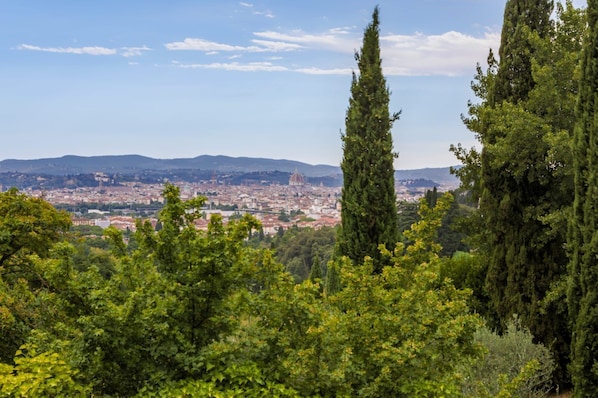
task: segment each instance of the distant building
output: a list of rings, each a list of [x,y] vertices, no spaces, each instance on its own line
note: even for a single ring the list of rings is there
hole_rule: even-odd
[[[111,224],[111,223],[109,219],[96,219],[95,221],[95,225],[100,227],[103,229],[104,229],[108,228]]]
[[[305,177],[301,174],[296,169],[294,173],[290,176],[289,183],[290,186],[301,186],[305,185]]]

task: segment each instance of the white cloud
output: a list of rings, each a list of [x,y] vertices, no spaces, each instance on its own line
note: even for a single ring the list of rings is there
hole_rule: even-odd
[[[265,10],[267,11],[261,11],[263,12],[258,11],[254,11],[253,14],[256,15],[264,16],[268,18],[275,18],[275,15],[269,10]]]
[[[264,49],[262,51],[278,52],[285,51],[291,51],[298,50],[303,48],[303,46],[296,44],[286,42],[282,41],[277,41],[261,40],[255,39],[251,41]]]
[[[301,45],[279,41],[257,40],[258,39],[252,41],[258,45],[248,46],[242,46],[219,43],[197,38],[187,38],[181,42],[173,42],[165,44],[165,47],[169,50],[191,50],[208,52],[272,52],[291,51],[301,49]]]
[[[477,62],[481,63],[486,59],[490,48],[497,50],[500,42],[500,33],[490,31],[480,38],[453,31],[438,35],[426,35],[419,33],[412,35],[389,35],[380,37],[384,70],[387,75],[447,75],[452,76],[467,73],[472,73]]]
[[[117,54],[117,50],[108,48],[95,46],[83,47],[42,47],[26,44],[21,44],[17,49],[36,51],[56,53],[81,54],[94,55],[113,55]]]
[[[275,18],[275,16],[272,12],[272,11],[268,9],[264,11],[253,11],[252,13],[253,15],[264,16],[268,18]],[[243,2],[239,2],[239,5],[246,8],[252,8],[255,6],[251,3]]]
[[[312,67],[304,68],[290,68],[285,66],[277,65],[267,62],[261,62],[239,63],[238,62],[224,63],[194,64],[182,64],[174,60],[172,64],[180,68],[193,69],[217,69],[230,71],[251,72],[291,72],[315,75],[350,75],[353,69],[347,68],[325,69]]]
[[[190,68],[213,69],[219,69],[231,71],[238,71],[249,72],[264,71],[271,72],[275,71],[277,72],[286,71],[289,69],[283,66],[274,65],[268,62],[256,62],[252,63],[242,64],[235,62],[230,63],[222,63],[200,64],[179,64],[178,66],[182,68]]]
[[[250,51],[253,49],[259,49],[256,47],[245,47],[226,44],[219,43],[197,38],[187,38],[180,42],[173,42],[165,44],[165,47],[169,50],[192,50],[209,52],[212,51]]]
[[[254,32],[254,35],[265,39],[289,42],[294,43],[299,43],[314,48],[322,47],[325,48],[333,48],[340,51],[353,51],[354,45],[359,44],[359,38],[349,39],[348,41],[344,36],[349,32],[344,28],[335,28],[321,34],[309,34],[299,30],[292,31],[291,33],[283,33],[272,31]]]
[[[384,70],[387,75],[446,75],[451,76],[471,73],[477,62],[483,62],[487,57],[489,48],[499,49],[500,33],[496,32],[488,32],[481,37],[477,37],[453,31],[449,31],[438,35],[426,35],[418,32],[412,35],[381,35],[380,41]],[[332,29],[320,34],[313,34],[298,30],[287,33],[272,31],[257,32],[253,35],[269,40],[300,44],[306,53],[309,49],[330,51],[338,53],[352,53],[361,46],[361,38],[350,34],[352,29],[345,27]],[[322,69],[315,66],[303,68],[302,72],[306,73],[331,74],[336,73],[343,74],[347,73],[347,68],[340,68]]]
[[[324,69],[312,67],[307,68],[298,68],[292,71],[305,74],[320,75],[350,75],[354,71],[350,68],[342,68]]]
[[[384,72],[388,75],[414,76],[421,75],[436,75],[453,76],[473,73],[476,63],[481,63],[486,59],[490,48],[498,49],[500,41],[500,32],[490,32],[478,37],[453,31],[430,36],[419,32],[412,35],[381,35],[380,41]],[[357,69],[352,56],[347,58],[346,64],[326,68],[308,64],[310,50],[326,51],[331,53],[352,54],[361,44],[361,38],[356,35],[351,35],[348,28],[336,28],[317,35],[299,31],[287,33],[268,31],[253,33],[260,38],[251,40],[254,45],[245,47],[212,42],[201,39],[186,39],[182,42],[170,43],[165,46],[169,49],[191,49],[205,51],[267,52],[276,53],[299,50],[303,51],[301,66],[277,66],[267,63],[258,63],[248,64],[230,63],[198,64],[193,67],[212,68],[240,71],[287,71],[299,73],[323,75],[346,75]],[[278,58],[267,58],[274,61]]]
[[[145,45],[141,47],[122,47],[121,50],[121,55],[125,57],[141,56],[145,51],[151,51],[151,49],[147,47]]]
[[[43,47],[26,44],[22,44],[16,48],[23,50],[46,52],[67,54],[88,55],[114,55],[119,54],[125,57],[141,56],[144,52],[153,50],[147,46],[137,47],[121,47],[119,50],[97,46],[73,47]]]

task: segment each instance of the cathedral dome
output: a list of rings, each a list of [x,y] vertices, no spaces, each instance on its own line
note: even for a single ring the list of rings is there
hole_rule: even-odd
[[[289,185],[294,186],[302,186],[305,184],[305,180],[304,176],[300,174],[296,169],[295,171],[290,177],[289,181]]]

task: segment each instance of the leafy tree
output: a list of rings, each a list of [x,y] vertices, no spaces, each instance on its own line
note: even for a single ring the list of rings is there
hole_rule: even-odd
[[[56,210],[45,200],[38,198],[33,198],[19,192],[15,187],[3,193],[0,193],[0,266],[7,270],[11,267],[15,267],[24,261],[27,254],[35,254],[41,257],[47,256],[49,250],[54,242],[58,241],[71,226],[70,218],[66,212]]]
[[[265,252],[251,249],[243,242],[258,225],[256,220],[248,216],[224,225],[220,216],[212,217],[207,232],[196,229],[194,222],[200,215],[201,198],[188,201],[180,200],[178,188],[168,184],[164,191],[166,203],[159,217],[164,227],[156,233],[149,222],[139,222],[135,238],[138,248],[132,253],[122,247],[122,236],[115,230],[109,231],[114,247],[114,272],[108,280],[100,274],[98,267],[91,265],[79,273],[74,270],[62,279],[59,303],[71,318],[56,330],[64,330],[63,336],[54,336],[75,341],[71,356],[79,359],[75,365],[85,383],[92,386],[94,394],[132,396],[145,385],[152,391],[168,384],[186,380],[210,381],[214,371],[206,362],[213,343],[225,338],[238,328],[245,306],[240,304],[236,297],[250,295],[263,289],[272,274],[274,278],[282,268],[268,268],[273,261]],[[51,341],[34,341],[46,353],[56,344]],[[62,265],[68,264],[70,259],[66,255]]]
[[[365,29],[362,48],[355,56],[359,69],[359,75],[353,74],[350,99],[345,121],[346,125],[345,132],[342,136],[344,153],[341,165],[343,173],[343,185],[341,201],[341,225],[338,231],[336,254],[350,258],[353,263],[359,264],[366,255],[376,259],[374,271],[379,272],[382,267],[378,245],[382,244],[389,249],[393,248],[398,238],[396,200],[393,162],[397,155],[393,151],[391,129],[393,122],[399,118],[399,113],[390,115],[388,109],[390,93],[382,73],[379,43],[379,9],[375,8],[371,22]]]
[[[598,346],[598,317],[596,311],[598,304],[597,288],[598,288],[597,264],[598,252],[597,237],[598,213],[595,205],[598,192],[596,157],[598,153],[598,126],[596,122],[597,109],[596,97],[598,70],[598,1],[589,0],[587,11],[589,31],[584,46],[578,99],[576,112],[577,120],[573,144],[574,172],[575,179],[573,212],[569,226],[569,246],[571,254],[569,268],[568,304],[572,327],[571,360],[571,374],[576,398],[598,395],[598,378],[596,358],[596,350]]]
[[[40,296],[51,287],[44,275],[43,263],[36,259],[49,257],[53,245],[64,237],[71,224],[70,218],[66,212],[58,211],[43,199],[30,197],[13,188],[0,194],[0,336],[0,362],[11,363],[15,352],[25,341],[30,331],[44,321],[45,317],[53,312],[43,308],[44,304]]]

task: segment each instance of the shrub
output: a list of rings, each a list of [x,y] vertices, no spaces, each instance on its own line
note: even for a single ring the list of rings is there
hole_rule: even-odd
[[[552,388],[552,374],[555,368],[555,363],[549,350],[541,344],[533,343],[533,337],[529,331],[521,328],[516,316],[508,326],[507,332],[501,336],[484,327],[477,331],[475,339],[487,349],[486,355],[472,364],[471,368],[466,370],[463,386],[464,395],[470,397],[518,397],[535,398],[546,397]]]

